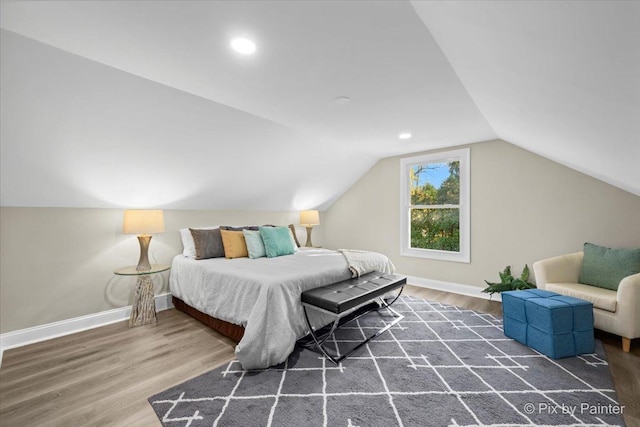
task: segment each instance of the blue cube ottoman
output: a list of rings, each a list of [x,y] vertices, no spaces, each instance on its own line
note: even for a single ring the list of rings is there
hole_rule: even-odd
[[[502,292],[503,326],[505,335],[540,352],[554,359],[567,357],[594,352],[593,307],[591,302],[539,289]]]

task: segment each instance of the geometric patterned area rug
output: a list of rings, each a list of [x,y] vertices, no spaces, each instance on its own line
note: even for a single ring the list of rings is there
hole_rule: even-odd
[[[148,398],[163,426],[275,426],[381,426],[591,426],[624,425],[601,342],[596,341],[596,353],[575,357],[553,360],[503,335],[501,318],[409,296],[402,296],[392,307],[406,317],[402,321],[343,361],[340,366],[335,366],[318,353],[298,346],[285,363],[263,370],[243,370],[237,360]],[[340,329],[331,344],[338,352],[343,351],[393,318],[382,310],[368,314]]]

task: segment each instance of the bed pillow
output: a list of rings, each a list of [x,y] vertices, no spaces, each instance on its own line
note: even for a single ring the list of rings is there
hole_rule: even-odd
[[[183,228],[179,230],[183,247],[183,255],[187,257],[194,258],[196,257],[196,253],[195,244],[191,233],[190,228]],[[209,230],[219,228],[219,226],[208,226],[206,227],[199,227],[193,229],[202,230]]]
[[[289,228],[287,227],[260,227],[260,235],[264,243],[266,256],[269,258],[292,254],[295,252],[294,245]]]
[[[193,239],[195,248],[195,259],[199,260],[203,259],[223,257],[225,255],[220,228],[214,229],[189,229]]]
[[[256,231],[260,230],[258,226],[220,226],[221,230],[234,231],[252,230]]]
[[[291,234],[293,239],[296,246],[296,248],[299,248],[301,246],[297,238],[297,236],[295,231],[295,227],[292,223],[291,225],[290,223],[289,228],[291,230]]]
[[[299,248],[297,243],[297,239],[295,235],[291,229],[289,229],[289,232],[293,247],[294,251],[294,253],[299,251]]]
[[[259,231],[247,230],[243,230],[242,232],[244,236],[247,248],[249,258],[254,259],[264,257],[266,256],[265,247]]]
[[[224,254],[225,258],[229,259],[245,257],[248,257],[248,252],[246,243],[243,231],[237,231],[221,230],[222,241],[224,248]]]
[[[640,273],[640,248],[626,249],[609,248],[589,243],[584,243],[584,256],[579,278],[579,283],[585,284],[617,291],[620,281],[626,277],[635,274]]]

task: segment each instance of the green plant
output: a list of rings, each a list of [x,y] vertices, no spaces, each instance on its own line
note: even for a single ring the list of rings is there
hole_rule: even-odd
[[[503,272],[499,272],[501,283],[492,283],[485,280],[485,281],[489,286],[482,291],[482,292],[491,294],[498,293],[505,291],[529,289],[536,288],[535,284],[528,282],[529,274],[529,269],[526,264],[519,278],[514,278],[511,272],[510,266],[506,267]]]

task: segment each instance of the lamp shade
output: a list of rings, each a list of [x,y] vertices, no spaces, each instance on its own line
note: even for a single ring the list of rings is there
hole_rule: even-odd
[[[302,211],[300,214],[300,224],[304,226],[309,226],[316,225],[320,224],[319,218],[319,214],[318,210],[305,210],[307,211]]]
[[[148,234],[161,233],[165,232],[163,210],[125,210],[124,214],[123,229],[123,233],[128,234]]]

